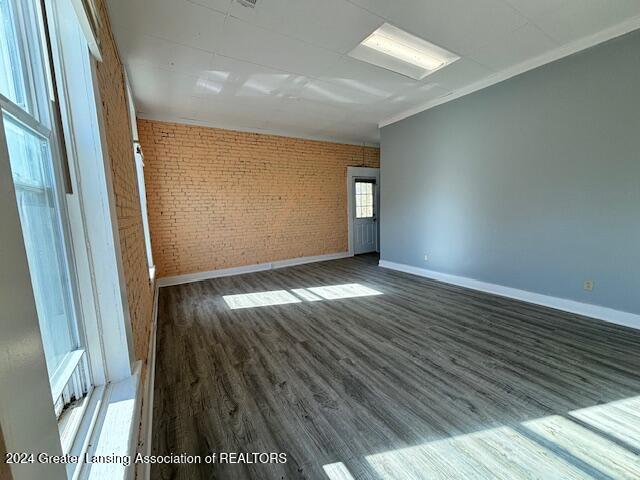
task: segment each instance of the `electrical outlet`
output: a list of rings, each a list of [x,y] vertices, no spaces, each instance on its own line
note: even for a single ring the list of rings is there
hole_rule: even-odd
[[[583,289],[587,291],[592,291],[594,287],[594,281],[592,280],[586,280],[583,285]]]
[[[424,261],[428,261],[428,256],[426,253],[424,256]]]

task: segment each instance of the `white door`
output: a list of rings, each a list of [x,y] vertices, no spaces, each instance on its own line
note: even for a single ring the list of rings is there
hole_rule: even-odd
[[[355,210],[353,217],[353,232],[354,254],[359,254],[377,251],[377,239],[378,235],[377,222],[377,198],[376,180],[373,178],[355,178],[353,192],[354,198],[353,205]]]

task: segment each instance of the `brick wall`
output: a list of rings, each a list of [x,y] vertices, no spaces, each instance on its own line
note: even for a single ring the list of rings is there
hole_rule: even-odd
[[[145,176],[153,253],[159,276],[170,276],[239,266],[285,259],[348,251],[346,175],[348,166],[379,167],[379,149],[357,146],[145,120],[138,120],[139,137],[145,160]]]
[[[108,154],[110,161],[124,274],[126,284],[128,305],[134,339],[136,359],[146,360],[147,356],[149,333],[152,315],[153,289],[150,285],[137,183],[130,122],[123,68],[110,27],[105,2],[99,0],[98,4],[102,22],[100,34],[101,48],[103,59],[97,66],[97,77],[102,104],[103,124],[105,129]]]

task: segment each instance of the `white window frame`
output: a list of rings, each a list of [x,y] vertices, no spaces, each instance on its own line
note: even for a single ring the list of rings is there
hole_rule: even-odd
[[[67,423],[74,428],[66,439],[63,431],[63,452],[83,457],[84,453],[94,453],[108,446],[109,451],[120,451],[137,433],[134,414],[138,397],[135,392],[140,380],[140,361],[136,362],[123,269],[107,138],[102,119],[101,102],[97,77],[97,63],[101,59],[91,47],[92,43],[78,18],[83,12],[68,7],[76,0],[43,0],[46,5],[58,89],[71,175],[74,183],[74,196],[69,201],[71,224],[78,246],[76,254],[79,274],[83,277],[82,306],[84,310],[89,352],[99,352],[91,357],[96,387],[93,394]],[[92,473],[92,465],[67,465],[67,475],[82,478]],[[118,401],[122,419],[116,424],[106,424],[114,401]],[[123,389],[135,402],[123,410]],[[116,472],[110,471],[109,475],[115,478]]]
[[[79,349],[67,353],[60,365],[50,376],[51,393],[56,416],[60,416],[64,408],[74,400],[78,400],[91,393],[92,383],[85,347],[86,341],[82,316],[79,308],[78,284],[72,247],[72,238],[64,191],[65,179],[61,150],[60,133],[57,128],[55,113],[57,107],[52,97],[53,90],[47,60],[47,52],[43,50],[44,42],[31,40],[41,38],[42,32],[29,22],[31,21],[42,22],[42,14],[39,1],[27,2],[13,1],[17,23],[15,27],[21,37],[20,48],[27,64],[22,66],[24,70],[24,76],[29,85],[27,94],[31,97],[28,102],[33,113],[29,113],[0,93],[0,109],[48,141],[56,186],[55,190],[56,200],[60,208],[60,221],[71,290],[74,321],[74,339]],[[0,114],[0,128],[4,133],[4,121]]]

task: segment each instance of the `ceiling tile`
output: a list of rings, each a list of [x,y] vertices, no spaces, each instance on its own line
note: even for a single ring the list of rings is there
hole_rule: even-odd
[[[284,99],[282,97],[274,95],[270,96],[252,96],[244,95],[232,86],[225,86],[220,92],[205,96],[199,93],[193,96],[200,99],[203,105],[207,105],[207,103],[226,104],[236,107],[238,111],[243,111],[251,115],[259,116],[264,108],[278,109]]]
[[[264,128],[269,117],[269,113],[277,109],[278,104],[276,99],[261,99],[261,101],[246,102],[235,99],[219,98],[215,98],[204,101],[199,98],[193,98],[190,118],[201,122],[205,122],[219,126],[228,126],[225,128]]]
[[[264,28],[272,30],[280,31],[286,23],[286,17],[284,14],[287,10],[289,0],[259,0],[259,7],[253,8],[245,7],[235,0],[233,0],[229,13],[232,17],[243,20],[254,25]]]
[[[345,56],[328,70],[320,79],[324,81],[367,91],[381,98],[386,98],[404,89],[416,86],[419,82],[409,78],[346,56]]]
[[[153,66],[147,63],[129,63],[127,67],[128,72],[135,103],[144,102],[147,104],[157,104],[163,101],[170,102],[175,98],[179,98],[190,97],[196,89],[198,77]]]
[[[636,0],[571,0],[566,3],[552,15],[546,16],[536,21],[537,25],[559,43],[567,43],[605,29],[632,17],[640,15],[640,1]]]
[[[125,52],[125,63],[145,63],[171,70],[193,73],[197,73],[208,70],[213,59],[213,54],[206,51],[185,46],[125,28],[117,28],[118,45],[121,52]]]
[[[142,25],[145,31],[155,36],[193,47],[209,51],[214,51],[219,41],[224,22],[225,15],[197,5],[179,0],[154,0],[148,4]],[[180,21],[176,22],[177,17]]]
[[[522,28],[511,33],[504,38],[497,42],[480,48],[469,55],[478,62],[495,70],[504,69],[522,62],[523,59],[530,59],[538,56],[556,48],[558,45],[554,42],[545,34],[533,25],[528,24]]]
[[[297,94],[302,98],[318,102],[348,107],[352,108],[356,108],[372,104],[384,99],[387,96],[382,96],[381,93],[386,93],[370,87],[366,84],[362,85],[358,83],[332,83],[313,79]]]
[[[331,121],[344,121],[350,113],[348,110],[332,105],[313,101],[301,98],[284,98],[280,106],[280,110],[279,114],[285,115],[291,121],[295,121],[296,118],[306,118],[315,119],[316,122]]]
[[[279,32],[340,53],[346,53],[352,49],[375,29],[383,23],[382,19],[345,0],[261,0],[255,8],[247,8],[234,1],[230,11],[231,15],[256,25]]]
[[[210,74],[227,76],[237,87],[238,94],[246,96],[277,95],[282,96],[296,94],[308,81],[307,77],[232,58],[216,55],[213,60],[208,70]]]
[[[339,54],[302,42],[293,40],[288,37],[264,29],[235,18],[229,17],[225,25],[223,37],[218,52],[223,55],[270,67],[276,69],[308,76],[319,76],[340,58]]]
[[[220,40],[220,36],[226,15],[213,10],[184,0],[132,0],[128,2],[121,0],[113,0],[121,6],[111,8],[118,12],[114,17],[113,22],[116,30],[121,32],[123,28],[135,32],[140,32],[187,46],[213,52]]]
[[[524,15],[533,20],[541,18],[542,16],[551,14],[562,7],[570,1],[576,1],[574,0],[534,0],[536,1],[528,0],[504,0],[511,5]]]
[[[229,11],[231,4],[236,0],[187,0],[192,3],[207,7],[225,14]]]

